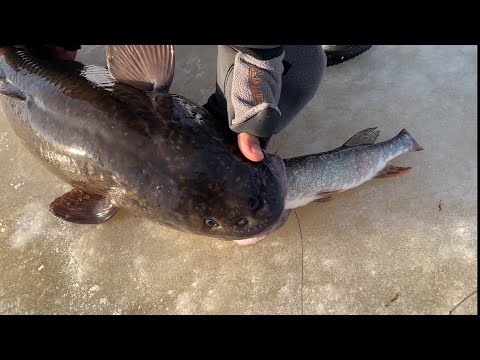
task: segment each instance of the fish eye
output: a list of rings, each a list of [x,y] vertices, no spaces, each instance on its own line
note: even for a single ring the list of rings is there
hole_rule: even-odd
[[[218,222],[212,219],[205,219],[204,221],[206,225],[210,227],[214,227],[219,226]]]
[[[240,218],[242,219],[237,220],[235,224],[238,226],[243,226],[247,224],[248,222],[248,220],[244,218]]]

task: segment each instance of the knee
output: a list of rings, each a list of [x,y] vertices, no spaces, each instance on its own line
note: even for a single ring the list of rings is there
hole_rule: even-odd
[[[279,103],[279,107],[282,113],[282,121],[281,128],[287,126],[294,118],[314,97],[317,92],[325,71],[327,61],[325,53],[320,45],[305,46],[296,45],[285,47],[285,59],[291,66],[289,70],[282,78],[282,92]]]

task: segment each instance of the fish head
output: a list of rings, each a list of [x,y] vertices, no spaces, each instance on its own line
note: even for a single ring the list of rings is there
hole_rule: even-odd
[[[192,232],[225,240],[239,240],[253,237],[266,231],[277,223],[284,211],[286,180],[283,160],[277,156],[267,154],[262,162],[253,162],[246,160],[233,160],[229,166],[212,173],[208,176],[202,176],[183,185],[184,200],[180,202],[185,226]]]

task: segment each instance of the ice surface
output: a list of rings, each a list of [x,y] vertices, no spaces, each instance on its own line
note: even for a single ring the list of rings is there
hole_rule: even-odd
[[[388,180],[376,180],[338,196],[336,200],[328,203],[313,203],[297,210],[303,235],[301,240],[297,220],[293,212],[285,226],[255,246],[240,247],[234,243],[178,232],[132,216],[121,209],[109,222],[98,225],[80,225],[62,222],[48,212],[49,202],[72,188],[48,172],[21,144],[0,111],[0,314],[148,314],[255,313],[310,314],[446,314],[477,287],[477,46],[375,46],[359,57],[328,69],[317,95],[292,124],[272,139],[269,149],[287,157],[328,150],[338,146],[362,129],[378,126],[381,131],[379,142],[395,135],[405,127],[426,150],[404,155],[393,162],[397,166],[413,166],[411,174]],[[216,48],[212,46],[178,46],[175,78],[171,90],[203,104],[215,88]],[[103,47],[85,46],[78,59],[96,65],[105,65]],[[476,294],[456,309],[455,314],[476,314]]]

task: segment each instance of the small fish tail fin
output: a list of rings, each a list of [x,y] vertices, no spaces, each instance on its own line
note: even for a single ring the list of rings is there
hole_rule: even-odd
[[[408,132],[406,129],[402,129],[402,131],[396,136],[399,138],[403,138],[406,143],[409,150],[410,151],[420,151],[425,149],[420,145],[417,142]]]
[[[175,54],[173,45],[106,45],[107,64],[110,72],[115,80],[146,91],[168,91],[173,79],[175,67]]]

